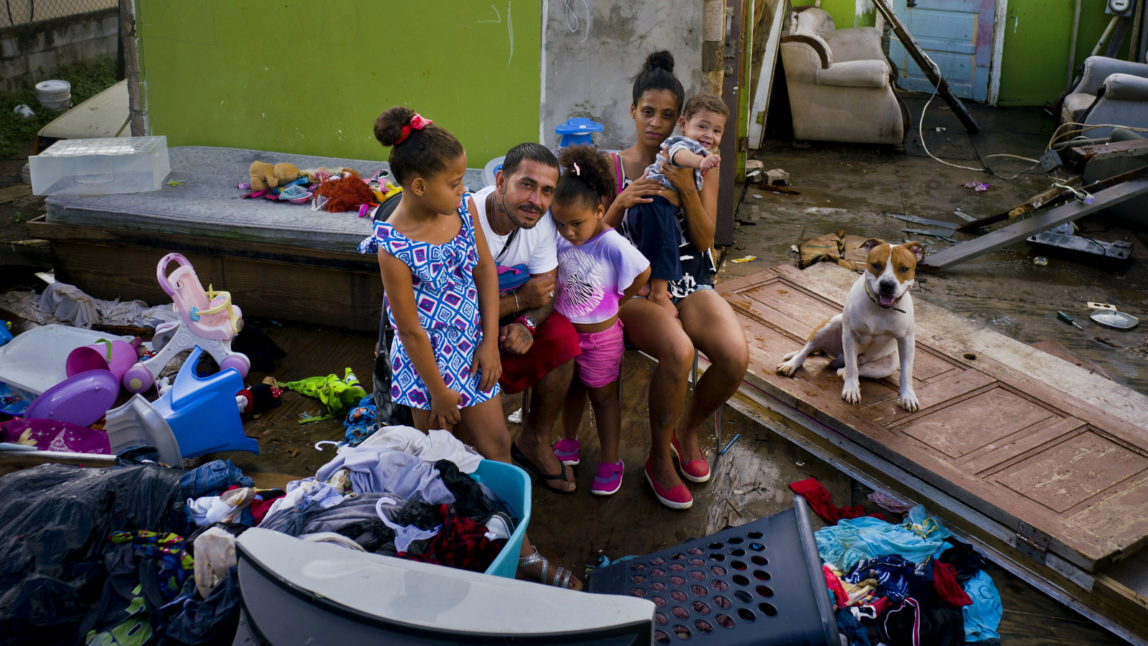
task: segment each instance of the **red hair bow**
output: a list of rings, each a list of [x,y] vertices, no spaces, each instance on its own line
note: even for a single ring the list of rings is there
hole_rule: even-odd
[[[395,143],[397,145],[402,142],[410,135],[412,130],[420,130],[433,123],[433,121],[425,118],[416,113],[411,117],[410,123],[401,127],[401,135]]]

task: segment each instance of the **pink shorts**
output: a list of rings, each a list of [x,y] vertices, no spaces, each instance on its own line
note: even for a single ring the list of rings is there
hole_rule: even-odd
[[[601,331],[587,333],[577,332],[581,354],[575,358],[581,382],[589,388],[600,388],[617,380],[624,352],[623,325],[619,318],[613,325]]]

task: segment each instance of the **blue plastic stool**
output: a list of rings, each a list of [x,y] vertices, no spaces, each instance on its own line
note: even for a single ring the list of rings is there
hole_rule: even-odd
[[[555,133],[560,135],[559,149],[570,145],[593,145],[592,133],[603,131],[603,125],[584,117],[574,117],[555,127]]]
[[[234,368],[223,369],[219,373],[200,378],[195,371],[204,350],[197,345],[182,366],[169,390],[153,403],[154,408],[164,417],[176,438],[182,457],[187,458],[217,451],[239,450],[259,454],[258,442],[246,436],[235,399],[236,394],[244,387],[243,379]]]

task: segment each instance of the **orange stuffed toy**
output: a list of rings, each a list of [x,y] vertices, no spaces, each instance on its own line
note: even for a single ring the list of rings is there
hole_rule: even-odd
[[[358,211],[363,204],[375,204],[375,194],[355,171],[347,171],[339,177],[333,178],[322,182],[315,191],[317,203],[321,209],[331,212],[350,211]]]

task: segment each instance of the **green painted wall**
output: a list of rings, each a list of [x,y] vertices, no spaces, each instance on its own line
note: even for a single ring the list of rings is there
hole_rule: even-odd
[[[998,104],[1004,106],[1049,106],[1065,88],[1074,9],[1074,0],[1008,0]],[[1111,19],[1104,11],[1106,0],[1081,0],[1081,13],[1075,60],[1077,68],[1093,49]],[[855,0],[820,0],[820,6],[830,13],[839,28],[874,24],[875,12],[864,13],[860,20],[855,19]],[[813,0],[793,0],[793,6],[813,4]],[[1126,55],[1128,37],[1120,55]]]
[[[1071,0],[1008,0],[999,105],[1008,106],[1037,106],[1050,104],[1066,87],[1067,59],[1070,46],[1074,5]],[[1105,0],[1082,0],[1075,60],[1077,66],[1081,64],[1100,38],[1111,17],[1104,13]]]
[[[539,130],[541,0],[522,0],[495,4],[468,0],[446,4],[364,0],[330,0],[320,3],[285,0],[273,3],[238,3],[225,0],[135,0],[141,64],[151,134],[167,136],[169,146],[208,145],[363,159],[385,159],[387,153],[373,137],[372,124],[382,110],[396,104],[407,105],[452,131],[468,150],[468,166],[479,167],[520,141],[538,141]]]

